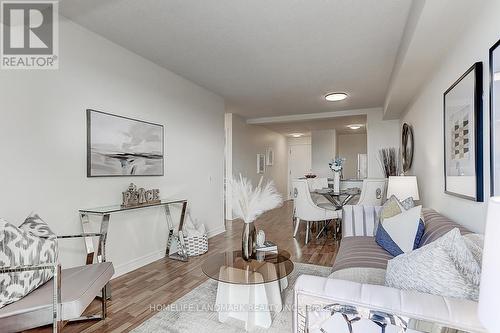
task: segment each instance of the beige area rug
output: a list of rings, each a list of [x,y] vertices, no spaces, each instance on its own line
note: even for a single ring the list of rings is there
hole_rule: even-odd
[[[224,323],[219,322],[217,312],[212,311],[216,298],[217,282],[212,280],[208,280],[172,304],[163,308],[158,308],[159,312],[140,326],[132,331],[136,333],[155,332],[184,333],[200,333],[223,332],[235,333],[244,332],[244,322],[234,319],[230,319]],[[287,333],[292,332],[293,287],[298,276],[305,274],[320,276],[328,276],[331,272],[331,267],[294,263],[294,270],[289,276],[289,286],[284,292],[284,299],[285,303],[282,311],[273,315],[273,321],[272,325],[269,329],[257,328],[251,332],[259,332]]]

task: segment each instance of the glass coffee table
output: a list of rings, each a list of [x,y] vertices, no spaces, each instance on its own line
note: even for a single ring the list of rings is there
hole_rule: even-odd
[[[294,266],[287,251],[281,250],[277,252],[257,252],[257,258],[246,261],[242,258],[241,251],[233,251],[212,255],[202,265],[202,270],[209,278],[218,281],[217,295],[215,307],[218,312],[218,318],[220,322],[225,322],[230,317],[244,321],[246,331],[251,330],[257,326],[269,329],[272,323],[271,312],[279,312],[283,309],[282,291],[288,287],[288,275],[293,271]]]

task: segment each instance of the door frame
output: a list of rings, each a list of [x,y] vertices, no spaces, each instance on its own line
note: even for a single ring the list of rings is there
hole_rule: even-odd
[[[311,142],[307,143],[300,142],[294,143],[289,141],[287,144],[288,155],[287,162],[288,160],[287,175],[287,194],[288,200],[293,199],[292,194],[292,189],[291,182],[292,184],[291,171],[291,167],[290,169],[291,163],[291,152],[292,146],[310,146],[312,150],[312,146]],[[312,153],[311,155],[311,168],[312,166]]]

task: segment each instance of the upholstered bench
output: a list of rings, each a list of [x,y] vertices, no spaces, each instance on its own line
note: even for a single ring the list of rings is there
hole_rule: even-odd
[[[95,264],[65,269],[61,270],[61,319],[71,321],[79,319],[82,314],[85,310],[95,298],[104,288],[114,274],[113,264],[109,262]],[[36,327],[52,324],[53,318],[53,282],[49,281],[26,296],[18,301],[8,305],[0,309],[1,332],[17,332]],[[99,318],[105,317],[105,307],[106,297],[101,298],[103,312]]]
[[[114,273],[113,263],[109,262],[94,264],[61,270],[61,319],[65,321],[75,321],[81,319],[89,319],[80,317],[84,311],[101,291],[103,291],[106,285],[110,280]],[[52,279],[20,300],[6,306],[0,309],[0,332],[17,332],[41,326],[53,324],[53,283]],[[106,297],[101,297],[102,311],[101,315],[92,318],[100,319],[105,317],[106,305]]]

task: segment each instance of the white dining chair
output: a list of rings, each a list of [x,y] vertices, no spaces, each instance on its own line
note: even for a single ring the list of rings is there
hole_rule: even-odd
[[[300,222],[305,220],[306,224],[306,234],[305,243],[307,244],[309,241],[311,222],[322,222],[335,219],[339,219],[341,216],[341,211],[335,210],[335,206],[331,204],[330,209],[326,206],[320,207],[313,202],[307,180],[297,179],[292,181],[294,201],[295,211],[295,227],[293,237],[295,238],[297,234]]]
[[[384,200],[387,187],[387,179],[364,179],[359,199],[357,205],[376,206],[381,206]]]
[[[315,192],[315,191],[323,189],[328,188],[328,178],[324,177],[319,177],[321,178],[308,178],[307,181],[309,190],[311,193],[311,197],[313,202],[317,205],[329,205],[330,203],[323,195],[316,193]]]

